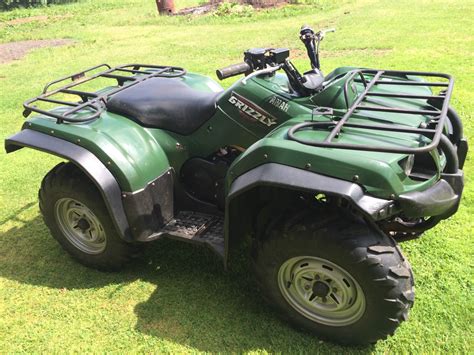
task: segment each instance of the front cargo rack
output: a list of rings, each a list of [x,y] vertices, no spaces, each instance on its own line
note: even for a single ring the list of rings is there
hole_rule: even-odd
[[[329,122],[306,121],[290,128],[288,132],[288,138],[303,144],[318,147],[394,153],[419,154],[433,150],[441,143],[443,146],[450,143],[443,135],[448,113],[450,100],[454,83],[452,77],[446,74],[427,72],[383,70],[363,69],[350,72],[344,86],[344,97],[347,110],[340,119]],[[417,147],[398,147],[340,143],[335,141],[346,127],[367,130],[386,131],[422,135],[428,139],[430,143]],[[421,115],[432,116],[428,124],[414,127],[391,124],[361,124],[349,122],[355,112],[368,111],[395,113],[406,115]],[[370,105],[363,104],[371,97],[397,98],[417,100],[425,100],[432,105],[422,110]],[[434,87],[443,88],[439,95],[421,95],[406,93],[396,93],[370,92],[373,87],[381,85],[414,86]],[[300,131],[309,129],[329,131],[325,139],[320,141],[298,138],[295,134]],[[363,83],[364,91],[360,93],[352,104],[349,103],[348,87],[355,82]],[[409,76],[423,77],[435,80],[443,79],[448,81],[419,81],[409,80]],[[317,115],[326,114],[332,115],[333,110],[322,110],[318,108],[312,113]]]
[[[24,108],[23,116],[26,118],[33,112],[56,119],[58,123],[68,122],[75,123],[87,122],[98,118],[104,110],[106,102],[110,96],[146,80],[159,77],[166,78],[175,78],[185,75],[186,71],[181,67],[138,64],[131,64],[113,67],[107,64],[100,64],[75,74],[60,78],[47,84],[40,95],[29,100],[23,104]],[[117,81],[116,87],[103,93],[83,90],[78,90],[77,86],[96,80],[101,78],[112,79]],[[64,106],[69,108],[68,110],[54,111],[42,109],[37,106],[40,103],[46,103]],[[80,99],[77,101],[60,99],[56,97],[65,95],[71,95]],[[51,89],[56,85],[70,80],[72,82],[55,89]],[[72,115],[82,113],[79,118],[71,117]]]

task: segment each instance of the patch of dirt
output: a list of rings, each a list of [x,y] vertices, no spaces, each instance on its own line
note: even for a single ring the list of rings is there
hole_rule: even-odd
[[[0,44],[0,64],[8,63],[12,61],[21,59],[33,49],[49,47],[55,47],[62,46],[74,43],[76,41],[69,39],[54,39],[50,40],[33,40],[12,42],[8,43]]]
[[[292,1],[288,0],[241,0],[239,3],[252,5],[255,9],[274,8],[280,8],[285,6]]]
[[[39,16],[35,16],[20,18],[15,19],[8,21],[5,22],[6,25],[17,25],[34,22],[41,21],[45,21],[55,19],[59,19],[72,17],[71,13],[66,15],[56,16],[44,16],[46,15]]]
[[[217,6],[217,4],[204,4],[204,5],[192,7],[185,8],[178,11],[174,14],[172,15],[202,15],[209,12],[214,10]]]
[[[44,21],[48,20],[48,16],[31,16],[33,17],[20,18],[14,19],[6,22],[6,24],[11,25],[15,25],[33,22],[38,21]]]
[[[325,50],[320,51],[320,59],[326,58],[345,57],[343,56],[359,55],[361,54],[369,56],[383,56],[389,54],[394,50],[388,48],[380,49],[358,48],[356,49],[345,49],[329,51]],[[307,58],[306,50],[298,49],[290,49],[290,54],[292,58]]]

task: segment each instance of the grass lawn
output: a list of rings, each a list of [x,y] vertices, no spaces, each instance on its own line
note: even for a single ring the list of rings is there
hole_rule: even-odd
[[[473,244],[474,212],[473,159],[468,157],[465,168],[466,187],[461,208],[454,217],[426,233],[422,239],[401,244],[415,271],[417,297],[409,321],[404,323],[394,336],[371,347],[351,349],[339,347],[293,329],[284,322],[256,294],[251,277],[243,271],[224,272],[219,261],[204,249],[166,240],[150,244],[143,258],[119,273],[105,274],[88,269],[71,260],[50,236],[39,214],[36,195],[41,178],[60,160],[34,151],[25,149],[9,156],[0,151],[0,352],[128,351],[153,352],[303,352],[316,353],[339,352],[436,352],[473,353]],[[21,60],[0,65],[0,139],[20,130],[23,121],[21,102],[39,93],[45,82],[99,63],[119,64],[129,62],[172,64],[215,77],[215,68],[241,61],[242,51],[250,47],[286,46],[295,50],[297,66],[308,67],[297,35],[300,25],[307,23],[317,28],[336,27],[338,31],[323,42],[323,68],[326,73],[338,66],[346,65],[445,72],[453,74],[456,80],[452,104],[464,121],[467,138],[474,138],[473,112],[474,108],[474,2],[461,0],[423,1],[315,1],[313,5],[297,6],[258,12],[247,18],[228,17],[166,18],[157,16],[154,0],[86,0],[76,4],[39,9],[0,13],[0,43],[23,40],[69,38],[76,41],[66,47],[43,48],[33,51]],[[7,23],[15,18],[48,15],[48,21]]]

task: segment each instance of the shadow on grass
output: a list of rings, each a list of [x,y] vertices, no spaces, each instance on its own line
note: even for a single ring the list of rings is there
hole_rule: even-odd
[[[245,270],[225,272],[219,259],[206,249],[174,241],[166,240],[150,243],[146,249],[143,257],[119,273],[103,273],[85,268],[71,259],[50,236],[42,220],[39,216],[20,227],[15,227],[0,236],[0,276],[23,283],[61,289],[77,289],[100,288],[111,284],[126,285],[135,280],[140,279],[157,285],[156,289],[148,300],[135,306],[135,312],[138,319],[135,329],[141,333],[203,351],[216,352],[222,351],[239,352],[258,350],[273,352],[347,352],[349,349],[322,342],[314,336],[295,330],[278,318],[276,313],[262,301],[254,286],[250,273]],[[361,353],[373,351],[373,347],[350,349]]]
[[[0,222],[0,226],[1,226],[7,222],[10,221],[15,221],[24,223],[24,221],[20,220],[18,217],[18,215],[32,207],[37,205],[37,204],[36,200],[35,202],[31,202],[25,205],[2,220]]]

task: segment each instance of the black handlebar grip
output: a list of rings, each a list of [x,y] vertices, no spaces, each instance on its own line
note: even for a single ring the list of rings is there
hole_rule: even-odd
[[[232,65],[216,70],[216,74],[219,79],[220,80],[221,80],[237,75],[246,73],[252,70],[251,66],[245,62],[240,63]]]

